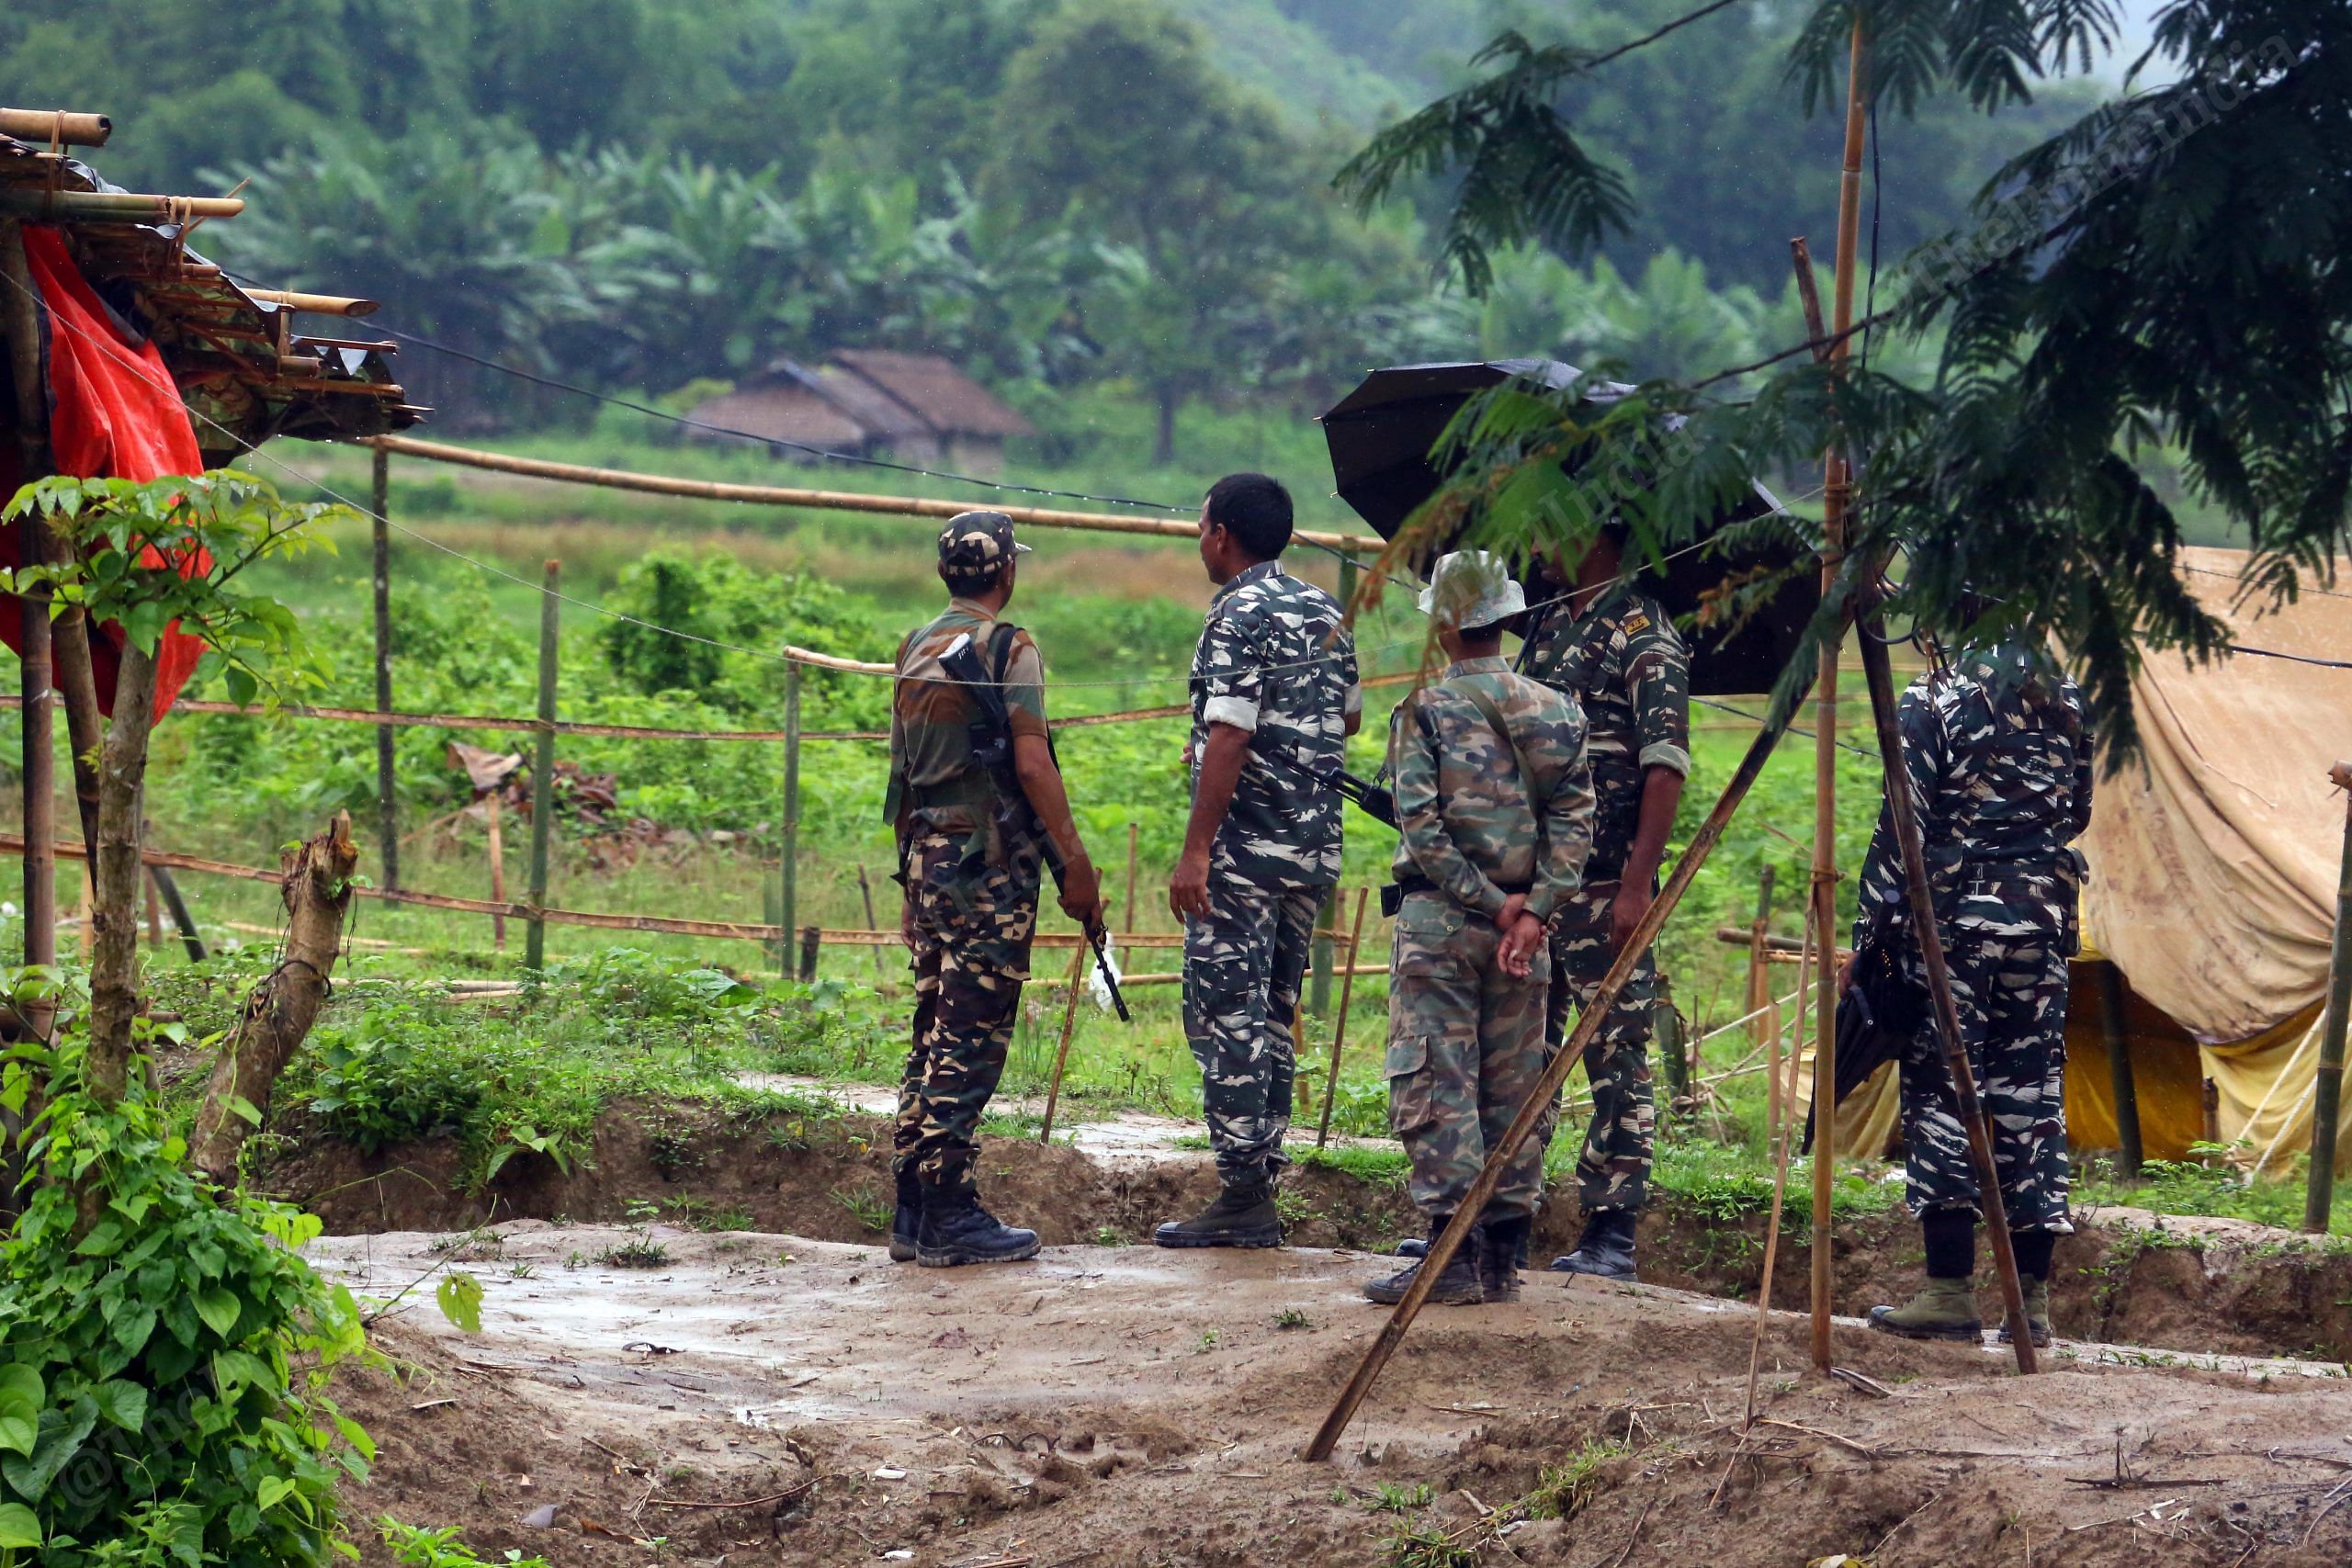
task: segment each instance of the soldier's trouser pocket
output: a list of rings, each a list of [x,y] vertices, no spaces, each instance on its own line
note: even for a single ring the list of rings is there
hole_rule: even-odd
[[[1399,1136],[1429,1126],[1435,1119],[1428,1039],[1417,1033],[1394,1033],[1388,1045],[1385,1068],[1389,1080],[1391,1128]]]

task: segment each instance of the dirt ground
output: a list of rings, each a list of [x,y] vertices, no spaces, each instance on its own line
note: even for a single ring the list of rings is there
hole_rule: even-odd
[[[907,1562],[941,1568],[1297,1563],[1804,1564],[1842,1553],[1875,1564],[2341,1564],[2352,1556],[2352,1382],[2314,1363],[2184,1357],[2071,1342],[2030,1382],[2000,1350],[1899,1343],[1840,1320],[1835,1352],[1855,1382],[1810,1372],[1803,1318],[1776,1313],[1763,1341],[1758,1424],[1741,1432],[1754,1311],[1694,1293],[1532,1274],[1521,1304],[1428,1311],[1328,1465],[1296,1456],[1385,1315],[1355,1293],[1378,1259],[1338,1250],[1174,1254],[1148,1247],[1057,1246],[1028,1265],[940,1271],[891,1263],[878,1247],[776,1235],[514,1221],[466,1240],[411,1232],[322,1239],[311,1256],[367,1294],[387,1298],[455,1258],[485,1286],[482,1334],[461,1336],[431,1305],[431,1279],[400,1300],[375,1330],[401,1369],[347,1379],[342,1396],[380,1444],[373,1480],[348,1498],[356,1513],[461,1527],[488,1558],[512,1547],[560,1564]],[[615,1259],[650,1242],[664,1254],[655,1267],[622,1268]]]

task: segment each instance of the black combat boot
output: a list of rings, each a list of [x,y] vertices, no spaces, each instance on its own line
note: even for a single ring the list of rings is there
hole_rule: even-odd
[[[1186,1220],[1167,1222],[1155,1228],[1154,1240],[1160,1247],[1177,1248],[1232,1247],[1261,1248],[1280,1247],[1283,1240],[1283,1224],[1274,1201],[1272,1179],[1262,1173],[1242,1181],[1224,1183],[1216,1199],[1197,1214]]]
[[[917,1260],[922,1267],[950,1267],[968,1264],[1014,1262],[1035,1257],[1041,1244],[1035,1231],[1003,1225],[979,1205],[975,1193],[926,1188],[917,1242]]]
[[[1528,1235],[1532,1226],[1532,1217],[1525,1214],[1485,1220],[1476,1233],[1478,1277],[1486,1303],[1496,1303],[1518,1301],[1521,1292],[1520,1269],[1524,1266]]]
[[[1417,1258],[1426,1256],[1430,1243],[1425,1238],[1412,1237],[1400,1241],[1393,1250],[1393,1257]],[[1524,1269],[1529,1264],[1529,1238],[1532,1234],[1532,1219],[1529,1225],[1520,1229],[1514,1260],[1514,1269]]]
[[[911,1168],[899,1170],[896,1177],[897,1193],[888,1251],[889,1258],[895,1262],[914,1261],[918,1254],[918,1233],[922,1218],[922,1200],[920,1179]]]
[[[1483,1238],[1476,1228],[1457,1250],[1435,1281],[1427,1302],[1450,1305],[1479,1304],[1488,1299],[1481,1286],[1477,1261]],[[1363,1289],[1366,1299],[1375,1303],[1393,1306],[1401,1301],[1427,1260],[1423,1255],[1397,1272],[1368,1280]],[[1449,1215],[1430,1218],[1430,1240],[1433,1242],[1451,1220]]]
[[[1577,1246],[1570,1254],[1555,1258],[1550,1266],[1551,1270],[1585,1274],[1600,1278],[1626,1280],[1636,1280],[1635,1239],[1636,1215],[1630,1210],[1597,1210],[1589,1213]]]

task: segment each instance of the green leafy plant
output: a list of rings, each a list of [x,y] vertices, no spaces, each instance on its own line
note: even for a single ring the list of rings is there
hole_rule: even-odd
[[[405,1568],[550,1568],[545,1558],[523,1556],[519,1551],[510,1548],[493,1562],[481,1558],[460,1540],[455,1528],[433,1530],[409,1526],[388,1515],[378,1519],[379,1531],[394,1562]]]
[[[23,1217],[0,1257],[0,1562],[55,1565],[224,1562],[322,1562],[340,1548],[339,1480],[365,1476],[373,1445],[325,1393],[337,1364],[369,1358],[358,1308],[348,1289],[322,1280],[298,1255],[321,1223],[289,1207],[212,1189],[185,1165],[186,1146],[137,1072],[120,1100],[102,1102],[86,1089],[77,1036],[56,1047],[16,1047],[0,1079],[0,1100],[21,1111],[37,1083],[47,1092],[25,1140],[33,1181]]]

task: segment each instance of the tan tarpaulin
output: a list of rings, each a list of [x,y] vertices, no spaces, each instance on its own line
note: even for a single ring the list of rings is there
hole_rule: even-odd
[[[2126,1023],[2146,1155],[2180,1159],[2206,1134],[2203,1081],[2217,1084],[2217,1133],[2275,1170],[2309,1147],[2311,1097],[2346,827],[2346,800],[2327,781],[2332,762],[2352,755],[2352,672],[2243,654],[2200,668],[2175,656],[2152,657],[2133,685],[2143,761],[2099,783],[2090,831],[2081,844],[2091,865],[2083,914],[2086,947],[2115,961],[2128,979]],[[2323,659],[2352,659],[2352,566],[2338,562],[2338,589],[2278,610],[2231,607],[2245,554],[2213,548],[2182,552],[2199,597],[2249,645]],[[2079,964],[2067,1023],[2069,1131],[2077,1148],[2113,1147],[2116,1138],[2109,1065],[2097,987],[2089,964]],[[1869,1151],[1894,1113],[1892,1074],[1860,1089],[1838,1115],[1842,1149]],[[2352,1170],[2352,1104],[2339,1143],[2339,1169]]]

